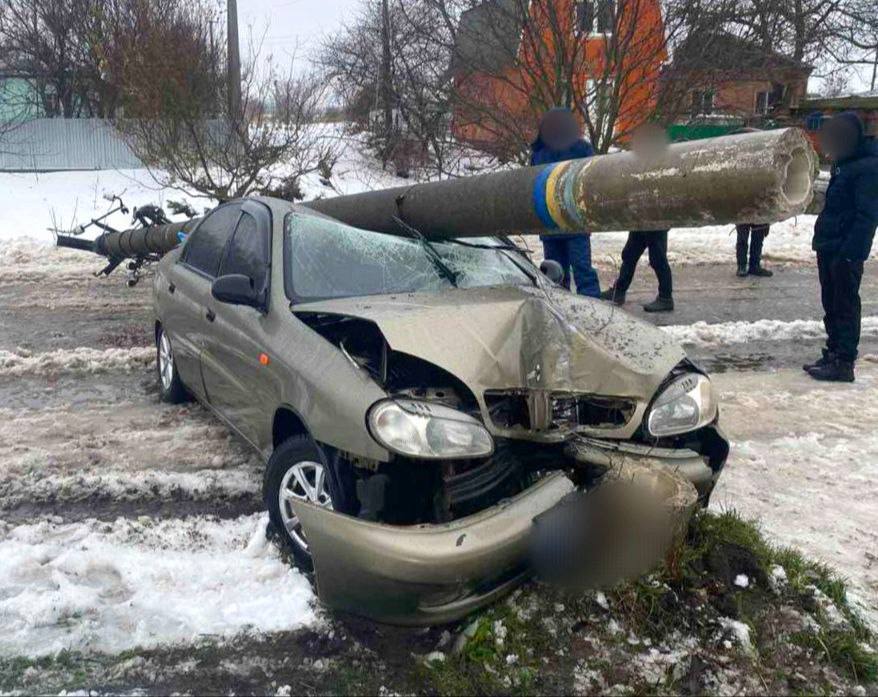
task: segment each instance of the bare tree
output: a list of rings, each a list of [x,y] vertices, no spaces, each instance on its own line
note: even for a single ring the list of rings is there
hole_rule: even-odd
[[[136,54],[126,53],[120,68],[125,89],[125,116],[117,121],[120,130],[160,183],[222,201],[256,192],[275,191],[286,181],[288,190],[302,175],[316,170],[333,156],[333,141],[324,137],[315,121],[322,103],[323,87],[319,79],[294,73],[291,66],[283,73],[269,57],[262,58],[259,44],[251,42],[249,56],[243,69],[240,106],[230,112],[225,75],[225,53],[222,40],[217,41],[197,4],[182,6],[178,1],[170,14],[153,15],[147,6],[137,23],[140,38]]]
[[[835,41],[828,46],[828,51],[833,61],[844,67],[865,68],[869,72],[870,90],[875,91],[878,86],[878,10],[873,0],[848,0],[841,9],[841,19],[835,27]]]
[[[75,96],[76,52],[70,32],[78,8],[75,0],[1,0],[0,9],[0,60],[5,67],[31,83],[39,107],[49,115],[74,116],[77,108]]]
[[[425,0],[365,0],[353,21],[329,39],[317,59],[346,103],[348,115],[360,128],[369,132],[371,144],[384,162],[392,161],[398,174],[406,176],[415,170],[426,178],[449,176],[458,173],[464,152],[451,135],[450,102],[452,82],[449,70],[451,40],[447,26],[432,4]]]
[[[554,106],[567,106],[579,115],[595,148],[601,153],[627,139],[633,128],[656,113],[660,68],[668,56],[668,48],[688,26],[690,1],[669,0],[662,18],[657,3],[640,0],[577,2],[570,0],[505,0],[501,2],[479,3],[462,15],[454,37],[455,100],[463,130],[485,135],[487,139],[523,159],[540,113]],[[449,0],[429,0],[447,7]]]

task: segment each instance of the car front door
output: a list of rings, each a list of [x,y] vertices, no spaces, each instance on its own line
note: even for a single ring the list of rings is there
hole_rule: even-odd
[[[169,310],[163,318],[163,325],[170,339],[178,372],[185,386],[198,397],[205,398],[201,367],[201,355],[212,316],[209,306],[211,298],[211,285],[218,273],[223,254],[240,217],[242,204],[236,201],[219,207],[209,214],[198,226],[188,238],[179,260],[168,271],[168,286],[159,290],[170,294],[173,299],[168,305]]]
[[[210,305],[215,317],[202,350],[202,371],[208,400],[212,407],[258,449],[264,449],[270,437],[271,418],[266,416],[266,405],[277,405],[279,398],[279,385],[276,380],[272,358],[267,352],[265,339],[271,327],[268,309],[271,267],[270,248],[272,222],[269,208],[256,200],[244,203],[242,215],[222,260],[219,276],[239,274],[249,277],[253,287],[263,299],[260,308],[221,302],[211,297]]]

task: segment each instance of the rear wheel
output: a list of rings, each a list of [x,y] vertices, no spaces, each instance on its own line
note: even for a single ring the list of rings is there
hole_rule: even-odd
[[[306,572],[313,571],[313,562],[309,545],[301,524],[293,508],[294,501],[304,501],[329,510],[337,510],[345,508],[340,504],[344,492],[340,491],[340,486],[321,448],[307,434],[289,438],[275,449],[268,463],[264,485],[264,498],[273,528],[292,552],[298,566]]]
[[[179,377],[170,340],[163,328],[159,326],[156,335],[157,359],[156,363],[160,398],[164,403],[178,404],[190,400],[189,394]]]

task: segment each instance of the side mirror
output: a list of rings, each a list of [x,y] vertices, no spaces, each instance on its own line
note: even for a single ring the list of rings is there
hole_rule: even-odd
[[[553,283],[560,286],[563,282],[564,276],[564,271],[561,265],[557,261],[547,259],[542,261],[539,267],[540,272],[548,278]]]
[[[217,300],[224,303],[249,306],[259,309],[262,305],[261,293],[254,288],[252,280],[247,276],[240,274],[229,274],[217,278],[213,283],[211,289],[212,296]]]

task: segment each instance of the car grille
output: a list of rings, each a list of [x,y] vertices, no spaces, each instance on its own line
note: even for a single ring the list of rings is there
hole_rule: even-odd
[[[636,407],[635,401],[629,399],[588,394],[552,393],[516,390],[510,391],[493,390],[485,392],[485,399],[491,421],[495,427],[505,429],[520,428],[536,431],[567,430],[583,426],[595,429],[616,429],[625,426],[633,417]]]

